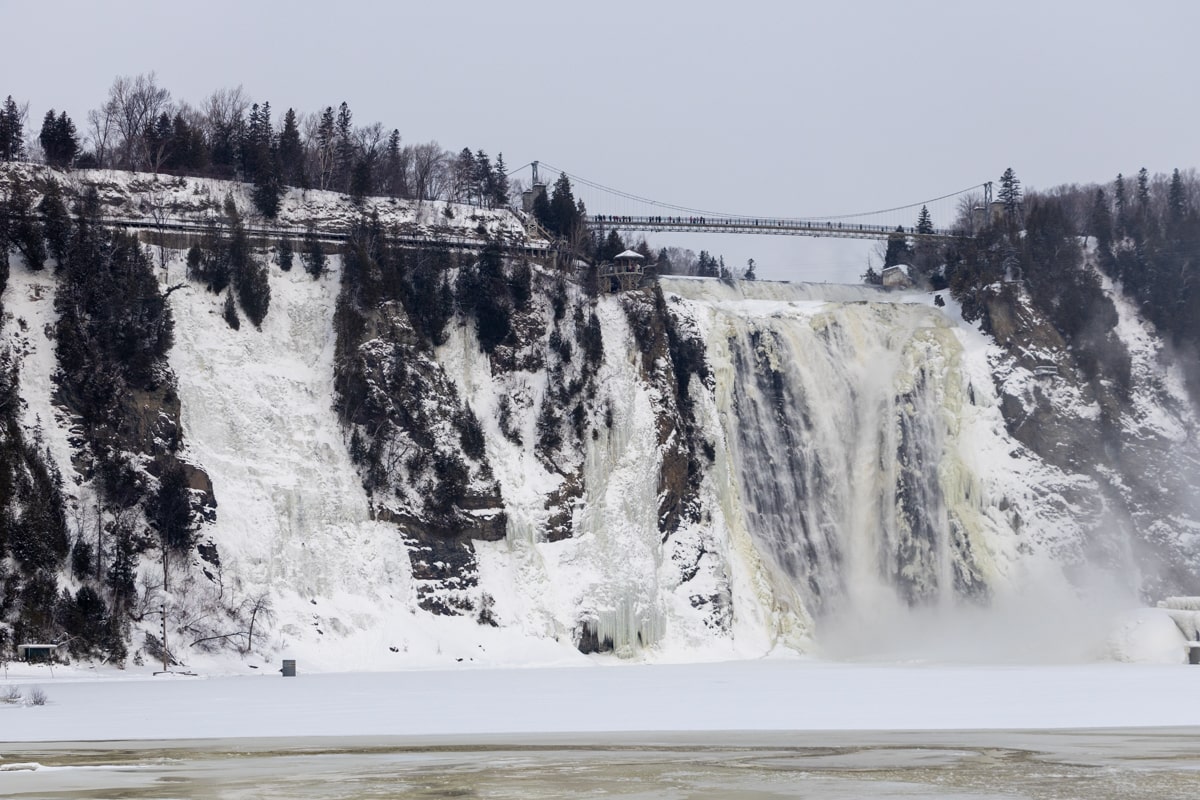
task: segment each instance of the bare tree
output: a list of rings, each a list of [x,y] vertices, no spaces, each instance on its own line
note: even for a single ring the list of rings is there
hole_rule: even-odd
[[[228,88],[216,90],[205,101],[202,106],[204,121],[203,129],[209,144],[214,165],[220,164],[227,169],[233,169],[233,155],[237,136],[251,102],[240,85],[232,89]]]
[[[248,629],[246,634],[247,642],[244,653],[250,653],[253,648],[253,641],[257,620],[262,617],[264,624],[268,624],[274,616],[270,598],[268,594],[264,592],[253,598],[248,598],[243,604],[243,609],[249,614]]]
[[[972,233],[989,219],[986,215],[990,214],[990,209],[983,208],[983,194],[976,192],[970,192],[959,197],[957,203],[955,228]]]
[[[413,149],[412,170],[414,199],[421,201],[440,198],[445,190],[446,178],[446,155],[436,140],[427,143],[416,145]]]
[[[321,119],[319,114],[313,113],[305,113],[299,116],[298,122],[300,130],[304,153],[304,168],[306,175],[316,178],[318,186],[323,173],[323,165],[321,160],[319,143]]]
[[[204,102],[199,113],[204,122],[206,133],[211,137],[230,130],[243,120],[251,103],[242,86],[232,88],[224,88],[214,91]]]
[[[171,98],[169,90],[157,86],[155,72],[134,77],[120,76],[115,79],[109,91],[109,97],[105,106],[113,116],[117,133],[121,136],[122,167],[137,169],[149,164],[150,159],[145,132],[160,114],[171,111]]]
[[[377,159],[382,152],[387,135],[381,123],[377,122],[357,128],[354,133],[354,143],[360,157],[365,158]]]
[[[110,152],[115,125],[115,112],[110,100],[99,108],[88,111],[89,137],[98,167],[105,168],[109,166]]]

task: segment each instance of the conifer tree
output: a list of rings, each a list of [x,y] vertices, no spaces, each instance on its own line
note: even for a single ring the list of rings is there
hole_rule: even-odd
[[[1113,222],[1108,200],[1103,188],[1098,188],[1095,194],[1090,219],[1090,234],[1095,237],[1100,248],[1107,251],[1111,245],[1113,237]]]
[[[916,232],[919,234],[932,234],[934,230],[931,218],[927,206],[923,205],[919,214],[916,226]]]
[[[406,197],[404,185],[404,168],[400,143],[401,139],[398,129],[392,129],[385,152],[384,173],[384,190],[390,197]]]
[[[280,175],[282,182],[287,185],[304,187],[305,183],[304,174],[304,154],[295,111],[290,107],[284,115],[283,126],[278,139],[278,151]]]
[[[1114,199],[1116,210],[1116,220],[1115,235],[1119,238],[1123,238],[1129,234],[1129,224],[1128,205],[1125,185],[1123,175],[1119,173],[1116,178],[1114,185]]]
[[[1140,210],[1144,211],[1148,208],[1150,195],[1148,170],[1143,166],[1139,171],[1137,179],[1137,200]]]
[[[10,94],[0,109],[0,161],[13,161],[22,159],[24,154],[23,114]]]
[[[335,187],[342,191],[348,190],[355,162],[355,151],[353,138],[352,113],[347,103],[343,101],[339,107],[336,123],[336,168]]]
[[[62,195],[61,189],[56,181],[50,181],[38,206],[38,210],[42,218],[42,225],[50,253],[61,265],[66,257],[70,240],[72,223]]]
[[[52,108],[44,118],[39,138],[47,164],[57,167],[69,167],[78,151],[78,138],[74,124],[64,111],[57,117]]]
[[[280,199],[283,193],[283,182],[281,178],[276,145],[271,120],[270,102],[264,102],[261,108],[256,104],[251,109],[245,144],[243,148],[243,161],[246,177],[254,183],[253,199],[257,209],[268,219],[274,219],[278,214]]]
[[[294,250],[291,238],[286,236],[280,240],[279,246],[278,259],[281,270],[285,271],[290,271],[293,265],[294,257]]]
[[[222,316],[231,329],[236,330],[240,330],[240,319],[236,307],[233,294],[233,289],[230,287],[226,294],[223,306],[223,312]]]
[[[1186,213],[1187,201],[1179,168],[1174,168],[1168,192],[1168,205],[1169,223],[1176,225],[1182,222]]]
[[[889,267],[904,264],[911,264],[913,254],[906,237],[902,226],[898,226],[895,231],[888,237],[883,265],[885,269]]]
[[[1022,194],[1020,183],[1011,167],[1005,170],[1000,180],[1001,186],[997,198],[1003,205],[1006,216],[1010,224],[1015,224],[1019,219]]]
[[[568,176],[564,173],[556,180],[549,203],[550,231],[566,239],[571,239],[577,227],[582,221],[572,193],[571,185]]]
[[[474,187],[480,206],[494,207],[495,185],[495,178],[489,156],[481,149],[476,152],[475,161]]]
[[[506,207],[508,203],[509,186],[506,167],[502,153],[498,155],[495,165],[494,176],[492,206],[502,208]]]
[[[456,188],[459,195],[457,199],[473,204],[477,175],[477,167],[474,154],[469,148],[465,147],[460,152],[453,166],[455,174]]]
[[[34,214],[31,197],[26,186],[19,180],[11,184],[7,204],[8,230],[8,241],[4,243],[5,250],[9,244],[16,247],[23,257],[28,268],[34,271],[43,269],[46,257],[46,253],[43,227]]]
[[[332,106],[327,106],[322,113],[317,132],[317,157],[319,177],[319,188],[328,189],[332,185],[336,163],[335,137],[336,133],[334,112]]]
[[[301,255],[301,259],[305,269],[313,278],[318,278],[324,273],[326,266],[326,257],[320,241],[312,224],[309,224],[305,236],[305,248]]]

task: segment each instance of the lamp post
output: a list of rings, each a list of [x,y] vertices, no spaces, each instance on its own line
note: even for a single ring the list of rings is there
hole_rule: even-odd
[[[162,651],[163,673],[168,672],[167,632],[165,604],[159,606],[162,619]]]

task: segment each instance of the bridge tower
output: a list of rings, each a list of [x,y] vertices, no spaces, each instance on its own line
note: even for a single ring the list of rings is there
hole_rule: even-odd
[[[532,181],[531,188],[522,193],[522,210],[527,213],[532,213],[537,196],[545,196],[546,192],[546,184],[540,180],[538,172],[539,161],[534,161],[531,163],[532,171]]]

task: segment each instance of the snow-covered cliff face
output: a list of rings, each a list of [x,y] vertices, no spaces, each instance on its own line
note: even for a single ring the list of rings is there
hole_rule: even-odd
[[[457,660],[546,662],[598,651],[663,660],[695,660],[818,648],[842,627],[913,607],[989,606],[1044,583],[1068,586],[1094,563],[1135,585],[1195,593],[1197,515],[1186,492],[1197,461],[1192,406],[1156,339],[1124,308],[1120,332],[1135,355],[1134,394],[1120,410],[1125,442],[1120,456],[1083,465],[1046,451],[1050,429],[1075,438],[1052,443],[1078,454],[1098,408],[1065,366],[1057,377],[1036,376],[1019,342],[997,343],[925,294],[888,294],[863,288],[664,279],[660,288],[589,299],[578,286],[536,266],[530,305],[515,318],[513,339],[489,355],[481,350],[472,319],[455,316],[441,345],[420,344],[398,309],[362,335],[366,351],[385,354],[362,369],[393,410],[416,405],[434,422],[426,441],[412,425],[393,441],[399,478],[372,480],[353,456],[353,429],[338,410],[335,315],[342,261],[334,257],[331,272],[317,280],[270,265],[272,308],[261,328],[228,329],[219,299],[195,284],[170,295],[177,333],[170,360],[178,382],[185,459],[204,467],[218,505],[199,538],[216,546],[219,563],[196,558],[162,591],[159,563],[144,557],[141,608],[165,602],[180,660],[224,659],[236,644],[263,655],[284,652],[315,668],[412,666]],[[7,335],[22,342],[27,423],[41,425],[75,507],[87,508],[87,483],[72,479],[71,442],[53,409],[51,344],[42,337],[55,277],[21,278],[18,264],[4,299]],[[486,499],[429,522],[418,480],[423,451],[462,456],[468,488]],[[475,452],[447,421],[468,409],[478,418],[483,451]],[[183,255],[176,253],[163,279],[180,280]],[[1034,413],[1042,415],[1041,438],[1022,433]],[[459,511],[483,521],[446,527]],[[1157,509],[1145,485],[1152,480],[1162,488]]]

